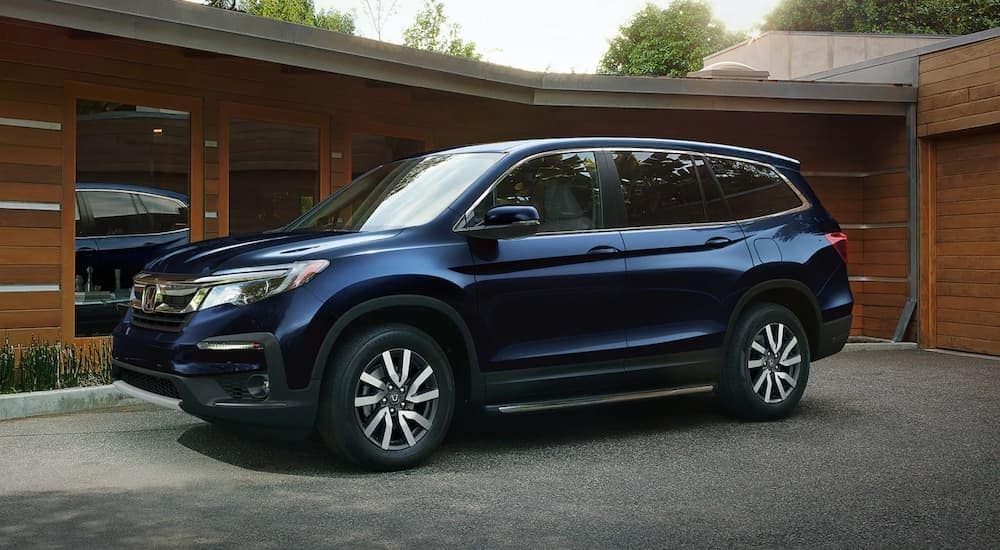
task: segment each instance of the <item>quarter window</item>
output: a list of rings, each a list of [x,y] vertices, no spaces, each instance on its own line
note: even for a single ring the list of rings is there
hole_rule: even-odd
[[[689,154],[664,152],[615,152],[613,155],[623,190],[628,224],[633,227],[701,223],[706,220],[702,197],[696,172],[698,168],[693,158]]]
[[[781,212],[793,209],[803,205],[801,200],[774,168],[763,164],[709,156],[709,162],[729,206],[735,219],[747,219]]]
[[[188,209],[185,205],[177,200],[149,195],[138,195],[148,213],[148,221],[151,226],[150,231],[157,233],[187,229]]]
[[[484,219],[486,211],[494,206],[507,205],[532,205],[538,210],[540,217],[540,232],[578,231],[600,228],[602,223],[601,216],[599,184],[595,153],[591,152],[573,152],[548,155],[532,159],[515,168],[501,179],[486,198],[474,209],[474,216],[468,225],[477,225]]]

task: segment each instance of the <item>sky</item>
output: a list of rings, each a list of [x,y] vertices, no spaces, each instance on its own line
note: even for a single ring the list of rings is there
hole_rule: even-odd
[[[461,25],[463,39],[476,42],[477,48],[488,62],[536,71],[594,73],[611,39],[617,35],[619,28],[646,4],[647,0],[443,0],[449,21]],[[731,30],[749,30],[759,25],[778,0],[709,0],[715,15]],[[411,24],[424,0],[398,0],[395,14],[387,20],[381,39],[402,44],[402,31]],[[375,39],[375,32],[364,8],[364,0],[314,0],[316,7],[352,11],[356,14],[357,34]],[[654,0],[654,4],[664,7],[670,4],[668,0]],[[382,0],[388,5],[393,0]]]

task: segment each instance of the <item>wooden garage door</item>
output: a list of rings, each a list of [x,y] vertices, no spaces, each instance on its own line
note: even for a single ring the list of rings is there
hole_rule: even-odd
[[[946,138],[938,142],[937,153],[935,236],[936,246],[935,323],[937,347],[1000,355],[1000,128],[988,132],[966,136]]]

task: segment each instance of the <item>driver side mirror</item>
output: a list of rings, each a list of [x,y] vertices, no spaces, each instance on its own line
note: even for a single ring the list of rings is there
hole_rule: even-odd
[[[485,213],[483,225],[463,229],[459,232],[471,238],[494,240],[520,238],[536,234],[540,225],[540,216],[535,206],[513,205],[494,206]]]

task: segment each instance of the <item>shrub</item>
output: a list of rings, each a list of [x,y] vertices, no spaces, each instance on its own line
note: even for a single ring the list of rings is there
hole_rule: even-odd
[[[111,382],[110,343],[106,340],[97,340],[79,345],[41,342],[33,339],[29,344],[13,345],[6,336],[0,348],[0,393],[10,393],[36,391],[107,384]]]

